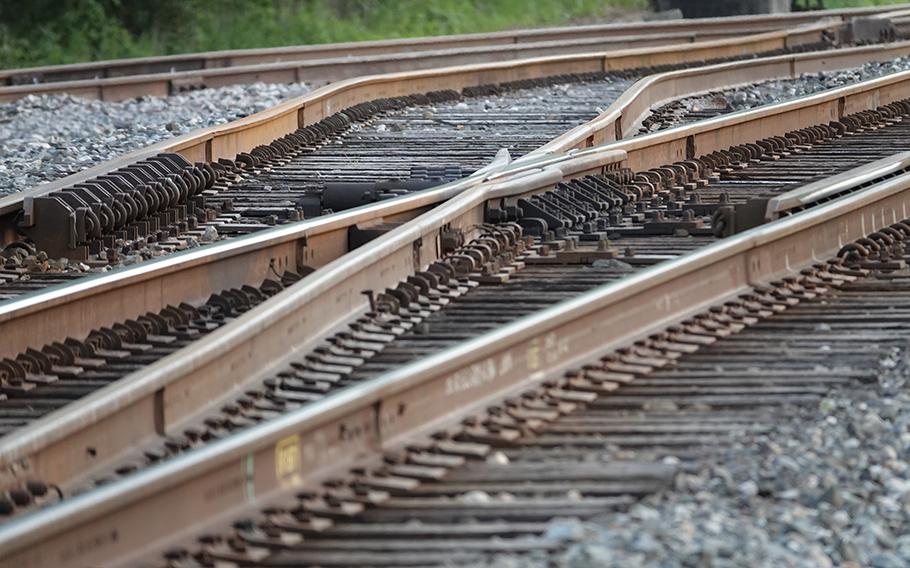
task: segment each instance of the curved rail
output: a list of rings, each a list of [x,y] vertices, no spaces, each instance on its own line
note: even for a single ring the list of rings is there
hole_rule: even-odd
[[[464,344],[402,368],[369,383],[353,387],[314,404],[30,516],[0,527],[0,566],[53,564],[61,566],[106,562],[126,563],[192,529],[195,522],[257,509],[283,493],[312,487],[343,469],[397,447],[404,438],[451,425],[466,414],[519,388],[527,388],[585,361],[654,334],[709,307],[831,257],[844,244],[904,219],[910,199],[910,175],[903,175],[797,216],[755,229],[569,300]],[[525,191],[530,186],[562,179],[566,172],[544,168],[535,174],[499,184],[476,187],[440,208],[445,209]],[[580,156],[563,164],[568,171],[589,169],[591,156]],[[368,424],[361,437],[338,437],[339,428]],[[307,459],[291,459],[289,472],[279,456],[289,446]],[[539,357],[541,345],[549,346],[548,357]],[[455,382],[470,388],[451,388]]]
[[[316,122],[348,107],[378,98],[408,95],[442,89],[461,89],[465,87],[565,74],[637,68],[661,65],[676,65],[688,62],[755,54],[820,42],[841,24],[829,21],[786,31],[765,33],[738,39],[704,42],[683,46],[670,52],[658,47],[611,52],[557,56],[419,71],[373,75],[339,81],[245,118],[193,132],[149,146],[74,174],[20,193],[0,198],[0,242],[14,241],[16,217],[27,199],[79,183],[161,153],[179,153],[191,162],[230,158]]]
[[[528,155],[564,152],[576,148],[583,148],[631,137],[637,133],[642,122],[653,108],[679,98],[693,96],[714,90],[782,78],[796,78],[802,74],[848,68],[874,61],[885,61],[910,54],[910,41],[841,49],[825,52],[788,55],[727,63],[653,74],[638,80],[596,118],[565,133]]]
[[[302,61],[369,56],[394,53],[408,53],[476,47],[505,46],[528,43],[557,42],[564,43],[579,40],[614,40],[626,36],[639,36],[638,41],[647,41],[646,35],[665,44],[765,32],[806,23],[825,17],[836,17],[842,20],[880,13],[902,7],[889,6],[821,11],[817,12],[734,17],[722,19],[702,19],[623,23],[519,30],[503,32],[300,46],[204,52],[200,53],[102,61],[4,70],[0,72],[0,86],[22,86],[58,82],[68,82],[164,73],[172,73],[287,61]]]
[[[348,232],[353,227],[381,222],[400,223],[411,219],[507,167],[510,161],[507,153],[501,153],[491,164],[468,177],[433,189],[372,205],[368,205],[186,251],[124,269],[82,279],[74,284],[52,287],[34,295],[27,295],[0,304],[0,333],[5,337],[0,349],[0,358],[14,356],[28,347],[40,344],[51,338],[62,338],[90,329],[149,311],[157,311],[167,305],[205,300],[215,288],[238,287],[258,282],[284,270],[299,271],[302,266],[319,267],[348,253]]]
[[[252,310],[265,319],[253,326],[230,326],[234,333],[211,335],[195,344],[192,352],[206,355],[181,361],[175,368],[164,359],[130,378],[107,387],[81,400],[77,408],[65,409],[52,420],[35,422],[35,428],[24,428],[0,447],[0,463],[6,466],[27,460],[28,469],[49,479],[66,479],[93,466],[97,461],[109,459],[133,444],[179,422],[227,390],[264,371],[258,361],[269,357],[280,358],[286,354],[286,341],[276,342],[271,333],[259,335],[255,330],[283,329],[282,337],[312,342],[326,334],[342,319],[350,318],[365,309],[362,289],[380,289],[410,275],[421,266],[436,261],[442,252],[436,241],[442,228],[459,228],[471,235],[482,220],[484,197],[473,189],[462,191],[435,209],[430,218],[419,218],[330,263],[306,278],[307,286],[293,286],[284,297],[288,303],[262,305]],[[520,179],[508,186],[531,190],[556,183],[564,174],[580,175],[623,160],[623,152],[587,150],[584,155],[557,157],[540,166],[509,174]],[[86,454],[81,443],[73,444],[73,435],[92,445],[93,455]],[[233,357],[239,348],[247,352],[247,364]],[[216,371],[210,364],[220,361],[228,365]],[[229,382],[212,381],[210,371]],[[0,479],[14,472],[0,469]],[[427,246],[415,247],[414,242],[424,242]],[[568,160],[572,167],[560,165]],[[216,351],[222,355],[209,358]]]
[[[390,287],[414,270],[439,258],[442,228],[461,228],[469,239],[476,233],[488,199],[509,200],[552,188],[562,177],[624,165],[641,170],[787,131],[834,120],[846,112],[854,113],[910,97],[910,72],[904,72],[783,103],[721,117],[591,149],[501,173],[499,179],[470,188],[434,210],[374,240],[368,249],[360,249],[332,262],[288,290],[196,343],[192,352],[178,353],[86,398],[83,403],[66,408],[17,432],[0,446],[0,463],[7,465],[6,475],[18,476],[23,463],[39,478],[57,481],[90,469],[96,461],[110,459],[137,441],[178,427],[179,422],[223,393],[265,373],[261,360],[281,361],[289,344],[306,345],[329,330],[340,314],[351,316],[366,307],[360,291]],[[83,450],[92,446],[94,458]]]
[[[668,35],[625,36],[511,44],[371,55],[343,56],[332,58],[250,64],[153,74],[143,74],[109,78],[79,80],[0,87],[0,102],[16,100],[28,95],[57,94],[66,93],[84,98],[112,101],[124,100],[147,95],[166,96],[189,90],[258,82],[281,83],[304,82],[314,85],[380,72],[396,72],[481,63],[491,61],[514,60],[564,54],[619,50],[692,43],[705,40],[693,34],[666,34]]]
[[[213,281],[223,288],[258,283],[274,268],[282,271],[304,265],[318,267],[348,252],[347,232],[350,227],[373,221],[398,222],[407,220],[480,179],[474,175],[466,180],[432,191],[270,231],[175,256],[170,260],[162,260],[83,280],[79,284],[0,304],[0,333],[11,339],[0,344],[0,357],[12,356],[28,347],[71,336],[80,336],[95,328],[184,301],[204,300],[212,291]],[[452,88],[567,72],[602,69],[604,55],[589,55],[529,60],[515,64],[489,64],[477,67],[445,69],[343,81],[240,121],[199,131],[142,150],[16,196],[0,198],[0,213],[6,212],[7,233],[12,232],[15,216],[25,199],[71,185],[160,152],[181,151],[190,157],[202,153],[207,159],[230,156],[293,130],[298,121],[308,124],[347,106],[378,95],[391,96],[446,87]],[[810,30],[774,35],[771,44],[817,37],[827,26],[812,26]],[[717,45],[723,52],[734,47],[726,40]],[[691,47],[694,59],[705,57],[701,49]],[[637,50],[623,56],[632,64]],[[687,56],[683,49],[675,55],[677,61]],[[765,43],[765,38],[754,44],[739,42],[753,47]]]

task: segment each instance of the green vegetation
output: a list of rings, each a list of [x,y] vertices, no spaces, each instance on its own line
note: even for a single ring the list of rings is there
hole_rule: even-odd
[[[836,8],[860,7],[875,6],[882,6],[892,4],[906,3],[906,0],[824,0],[825,7],[833,9]]]
[[[644,9],[648,0],[169,0],[0,0],[0,68],[4,68],[214,50],[494,31],[511,28],[561,24],[582,19],[604,18],[617,8]]]
[[[563,24],[581,20],[606,20],[619,9],[645,10],[650,0],[0,0],[0,69],[27,66],[215,50],[495,31],[513,28]],[[906,0],[821,0],[826,8],[893,4]],[[799,5],[816,5],[818,0],[796,0]]]

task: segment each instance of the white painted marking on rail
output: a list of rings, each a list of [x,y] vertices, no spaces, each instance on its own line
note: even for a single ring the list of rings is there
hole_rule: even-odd
[[[540,368],[540,348],[538,339],[536,337],[531,343],[526,352],[526,366],[528,370],[535,371]]]
[[[499,374],[502,375],[507,373],[511,371],[514,367],[514,361],[511,352],[507,352],[500,358],[499,367]]]
[[[490,358],[474,363],[468,367],[457,371],[446,378],[446,386],[445,395],[451,395],[480,387],[495,380],[499,375],[495,361]]]

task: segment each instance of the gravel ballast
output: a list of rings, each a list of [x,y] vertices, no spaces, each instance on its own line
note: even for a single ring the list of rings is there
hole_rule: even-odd
[[[520,557],[505,555],[492,559],[489,566],[506,567],[622,568],[648,566],[667,568],[731,568],[735,567],[820,568],[839,566],[850,568],[902,568],[910,564],[910,353],[896,348],[881,361],[878,383],[834,390],[815,407],[790,408],[773,429],[761,434],[736,434],[732,444],[679,470],[673,489],[646,497],[626,511],[609,513],[584,521],[572,518],[552,520],[546,536],[563,544],[566,551],[555,561],[534,553]],[[626,452],[625,459],[650,459],[647,453]],[[681,463],[671,455],[664,462]]]
[[[910,69],[910,58],[901,58],[882,62],[869,62],[859,67],[836,71],[827,71],[804,74],[797,78],[792,78],[766,81],[712,92],[706,94],[678,99],[655,110],[665,111],[672,110],[672,115],[661,116],[661,112],[655,112],[653,118],[657,120],[652,124],[646,124],[644,130],[651,131],[693,122],[705,118],[744,110],[797,98],[826,90],[847,86],[886,75]]]
[[[730,105],[732,111],[738,111],[819,92],[824,90],[842,87],[894,73],[910,70],[910,58],[905,57],[882,62],[869,62],[859,67],[838,71],[829,71],[805,74],[795,79],[769,81],[724,91],[723,95]]]
[[[21,191],[77,172],[120,155],[193,130],[227,122],[264,110],[284,100],[304,94],[310,89],[304,84],[272,84],[257,83],[194,91],[170,97],[147,97],[119,102],[105,102],[80,98],[68,95],[32,95],[0,106],[0,196]]]
[[[67,95],[30,96],[0,106],[0,195],[15,193],[77,172],[130,151],[194,130],[244,117],[306,92],[309,88],[301,83],[288,85],[256,83],[195,91],[171,97],[147,97],[121,102],[93,101]],[[853,69],[804,75],[800,78],[760,83],[684,100],[685,104],[697,110],[706,106],[724,108],[723,112],[742,110],[853,83],[910,68],[910,59],[905,58],[882,63],[874,62]]]

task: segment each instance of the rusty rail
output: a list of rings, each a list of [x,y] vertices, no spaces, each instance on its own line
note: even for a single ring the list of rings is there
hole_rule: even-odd
[[[109,564],[121,566],[214,518],[239,515],[268,503],[284,493],[311,487],[338,471],[374,457],[430,430],[455,423],[460,417],[516,389],[525,388],[596,356],[627,345],[757,286],[774,281],[831,256],[846,243],[904,219],[910,199],[910,175],[903,175],[804,213],[747,232],[592,291],[462,345],[400,369],[370,383],[348,389],[320,402],[31,516],[16,520],[0,529],[0,566]],[[485,202],[548,185],[619,156],[586,154],[508,181],[475,187],[442,206],[432,215],[437,223]],[[257,326],[259,347],[271,336],[285,338],[288,329],[279,326]],[[384,242],[409,240],[403,233],[413,234],[429,227],[423,218]],[[354,430],[362,435],[339,438],[338,432]],[[267,310],[275,312],[281,308],[272,304]]]
[[[169,303],[202,299],[211,293],[211,282],[226,287],[258,282],[272,269],[295,269],[302,265],[318,267],[348,252],[347,232],[350,227],[375,221],[398,222],[409,219],[480,178],[473,177],[437,190],[406,198],[241,239],[234,244],[225,244],[85,280],[64,290],[54,290],[0,305],[0,330],[11,339],[0,346],[0,357],[14,355],[27,347],[70,336],[129,317],[163,308]],[[514,77],[542,76],[567,69],[599,69],[603,64],[601,54],[529,60],[520,64],[499,64],[372,77],[341,82],[241,121],[196,132],[150,147],[23,194],[0,199],[0,213],[5,213],[7,233],[12,231],[16,212],[30,198],[72,184],[161,152],[178,150],[192,156],[202,153],[207,159],[228,156],[291,130],[299,120],[308,124],[345,107],[375,96],[417,92],[442,84],[455,86],[505,80]],[[796,37],[814,36],[828,27],[822,24],[797,33]],[[792,34],[774,34],[772,41],[794,41]],[[625,55],[632,62],[639,49]],[[730,49],[730,42],[721,42],[720,49]],[[168,286],[162,284],[164,277],[170,278]]]
[[[14,475],[22,460],[42,478],[61,481],[74,472],[88,470],[95,460],[86,457],[85,446],[93,446],[99,460],[112,457],[135,440],[164,430],[232,385],[246,371],[251,377],[262,371],[256,357],[270,355],[283,342],[272,342],[243,328],[261,312],[255,310],[241,321],[211,334],[186,358],[166,360],[92,396],[95,403],[80,404],[39,422],[17,434],[16,440],[4,440],[0,455],[9,475]],[[593,170],[618,161],[625,152],[626,162],[640,169],[684,159],[686,148],[697,154],[835,118],[846,109],[856,112],[910,96],[910,71],[780,104],[649,135],[579,153],[571,164],[586,159]],[[456,215],[451,204],[402,228],[380,237],[369,251],[361,250],[326,265],[325,269],[301,283],[286,296],[320,309],[298,320],[288,321],[282,329],[284,341],[308,342],[342,316],[354,314],[365,305],[360,290],[390,285],[414,268],[437,259],[440,226],[462,227],[469,236],[473,226],[482,219],[482,200],[469,207],[466,200],[478,198],[476,190],[464,191],[455,203],[466,207]],[[263,271],[274,254],[268,247],[296,246],[293,226],[261,234],[248,240],[250,257]],[[542,170],[534,162],[524,166],[526,172],[539,170],[535,177],[524,177],[524,181],[536,179],[541,183],[526,186],[527,191],[539,191],[549,186],[538,176],[555,174],[554,165],[565,160],[559,157]],[[38,306],[30,308],[46,321],[63,322],[63,318],[50,317],[66,300],[61,297],[55,306],[41,314]],[[397,240],[404,230],[414,232],[404,245]],[[269,326],[262,321],[252,327],[265,330]],[[187,254],[187,266],[197,259]],[[682,154],[667,150],[680,147]],[[398,207],[391,201],[382,207]],[[327,227],[335,222],[326,217]],[[204,266],[197,275],[206,275]],[[182,362],[171,368],[174,360]]]
[[[138,150],[72,175],[17,194],[0,198],[0,237],[5,241],[13,238],[16,216],[27,198],[42,195],[92,178],[161,153],[179,153],[191,162],[230,158],[278,138],[356,104],[378,98],[400,96],[442,89],[453,89],[563,74],[648,67],[765,52],[822,41],[826,35],[839,28],[840,23],[829,21],[805,26],[792,30],[759,34],[731,40],[719,40],[683,46],[670,52],[658,47],[611,52],[568,55],[368,76],[339,81],[245,118],[193,132]]]
[[[555,55],[694,43],[702,39],[689,34],[599,38],[486,46],[385,54],[275,62],[153,74],[0,87],[0,102],[15,100],[27,95],[57,94],[66,93],[84,98],[112,101],[124,100],[141,96],[167,96],[190,90],[256,82],[284,83],[305,82],[314,85],[380,72],[396,72],[481,63],[493,60],[514,60]]]
[[[441,228],[461,228],[469,239],[483,218],[484,203],[493,198],[511,200],[526,194],[549,189],[567,172],[558,168],[584,167],[582,171],[592,171],[620,163],[640,169],[684,159],[685,154],[667,153],[667,147],[698,148],[703,138],[715,145],[700,153],[813,124],[824,123],[837,117],[837,108],[856,112],[910,97],[910,72],[905,72],[795,100],[587,150],[565,159],[555,159],[542,168],[527,166],[515,181],[478,185],[458,195],[439,208],[375,240],[369,250],[359,250],[328,265],[287,292],[201,340],[190,353],[176,354],[88,397],[85,403],[60,411],[20,431],[0,448],[0,459],[7,465],[6,474],[15,477],[23,475],[19,463],[41,478],[61,483],[77,473],[90,470],[94,464],[114,457],[137,440],[163,433],[222,393],[264,373],[261,360],[282,361],[287,342],[304,345],[326,332],[339,315],[349,316],[365,308],[360,290],[388,286],[417,268],[438,259]],[[270,339],[273,332],[283,341]],[[83,451],[90,446],[94,455]],[[513,170],[501,175],[516,175]]]

